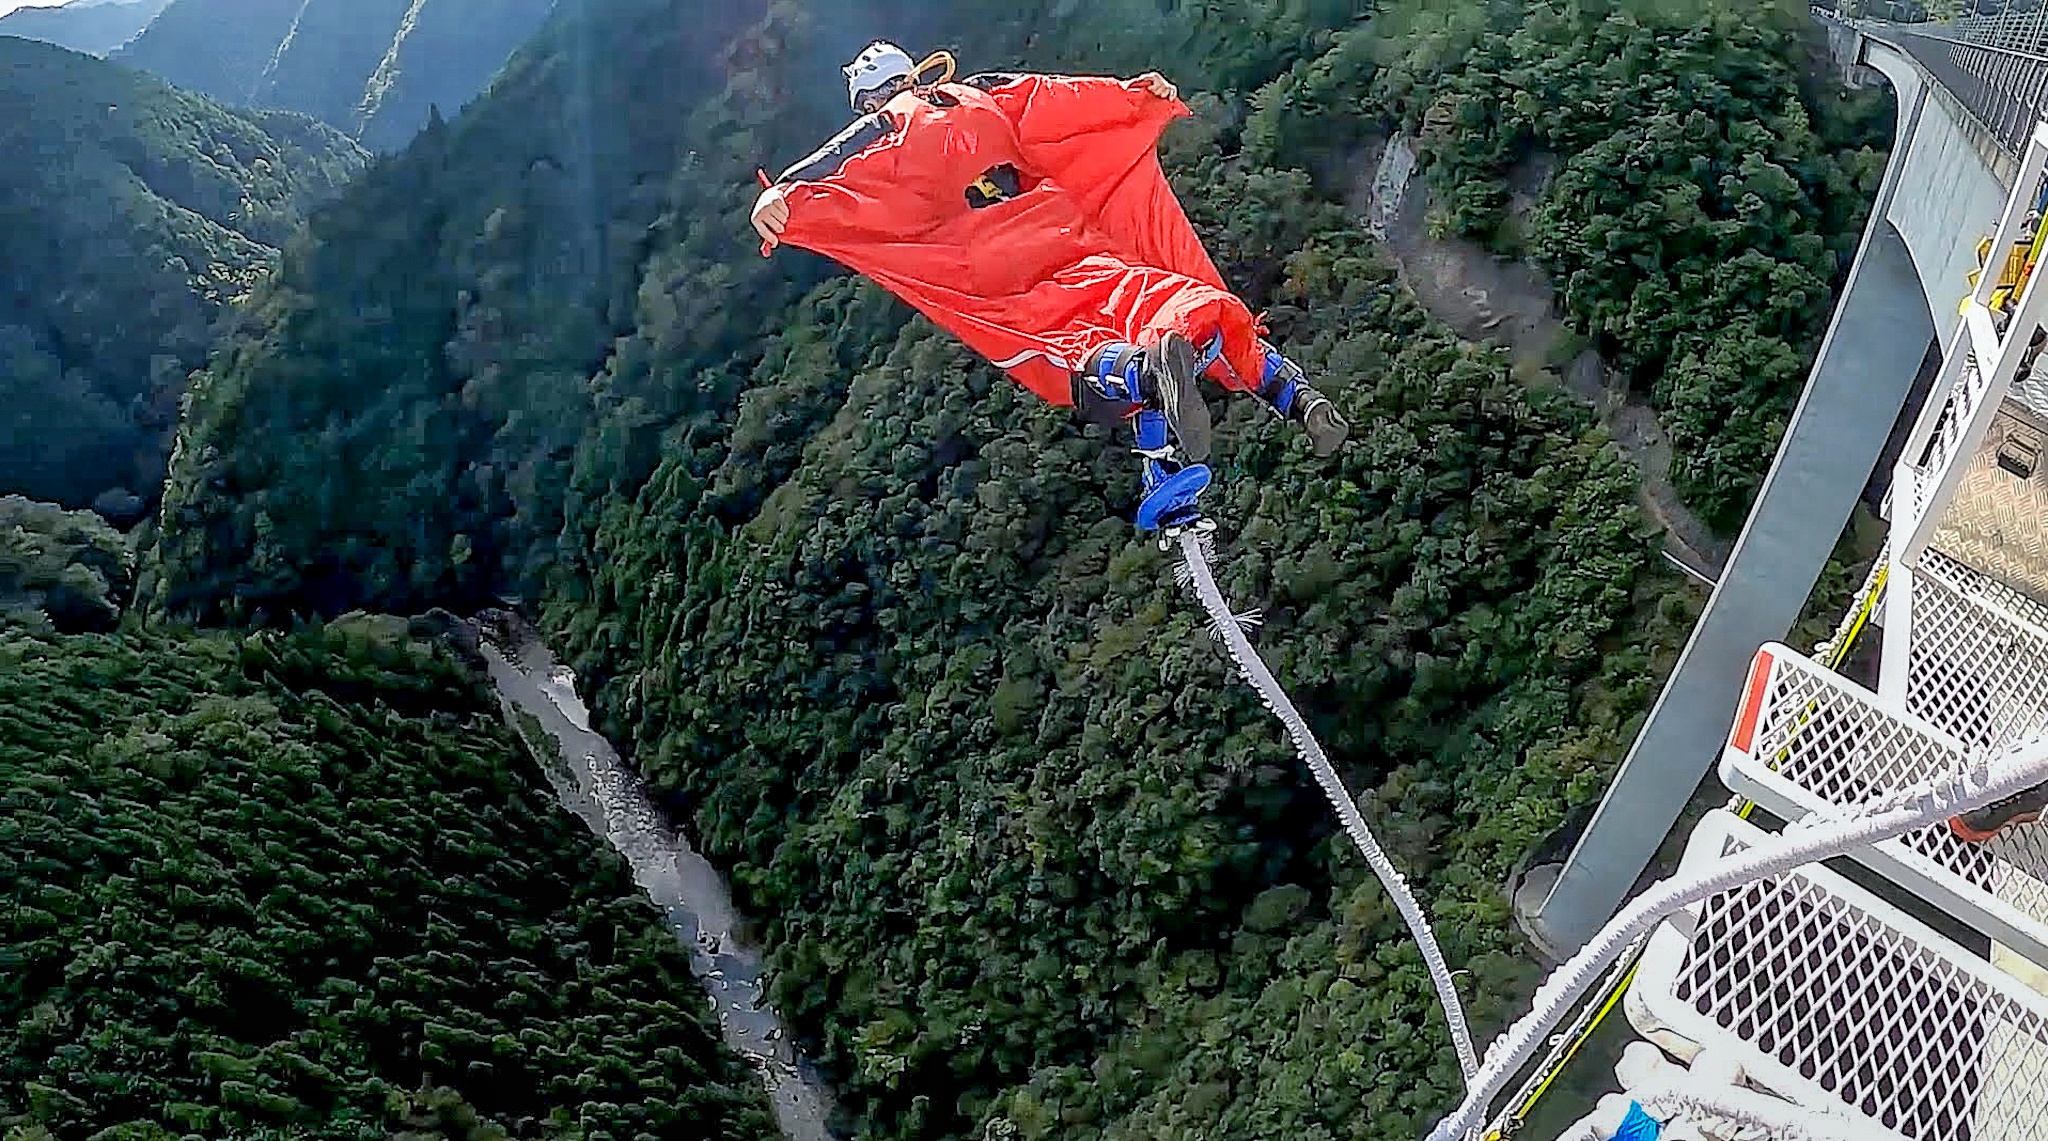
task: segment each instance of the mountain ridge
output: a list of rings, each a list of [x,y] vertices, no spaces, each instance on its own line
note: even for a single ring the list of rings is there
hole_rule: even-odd
[[[133,39],[173,0],[72,0],[64,5],[23,7],[0,16],[0,35],[41,41],[93,55],[104,56]]]
[[[171,83],[233,105],[296,111],[318,118],[375,151],[392,151],[406,144],[426,122],[433,106],[451,115],[485,87],[519,45],[541,26],[556,4],[552,0],[186,0],[177,0],[116,56],[117,61],[155,73]]]
[[[306,213],[365,168],[368,153],[330,129],[293,113],[231,111],[143,74],[44,42],[0,38],[0,153],[29,156],[0,172],[0,346],[0,489],[74,507],[99,506],[112,518],[129,518],[153,498],[163,473],[170,429],[187,373],[204,362],[224,306],[252,289]]]

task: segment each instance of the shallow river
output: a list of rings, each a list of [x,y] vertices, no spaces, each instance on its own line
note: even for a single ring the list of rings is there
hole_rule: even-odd
[[[538,637],[518,619],[494,613],[480,623],[480,647],[500,701],[537,719],[558,746],[559,764],[543,766],[560,801],[627,859],[635,877],[691,953],[692,966],[715,1007],[726,1043],[750,1062],[765,1084],[783,1135],[791,1141],[830,1141],[831,1091],[796,1052],[786,1027],[766,999],[758,951],[734,939],[737,918],[723,877],[668,824],[638,777],[604,738],[590,729],[588,710],[576,692],[574,672],[559,664]]]

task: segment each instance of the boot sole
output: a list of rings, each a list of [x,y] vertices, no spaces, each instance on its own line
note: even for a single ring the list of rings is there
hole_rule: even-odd
[[[1148,363],[1163,413],[1184,457],[1191,462],[1203,462],[1210,456],[1212,442],[1212,424],[1210,412],[1199,391],[1197,374],[1198,356],[1192,343],[1178,334],[1167,334],[1155,348]]]
[[[1348,425],[1325,397],[1318,401],[1307,410],[1304,416],[1304,429],[1309,437],[1314,453],[1319,457],[1327,457],[1339,450],[1348,437]]]

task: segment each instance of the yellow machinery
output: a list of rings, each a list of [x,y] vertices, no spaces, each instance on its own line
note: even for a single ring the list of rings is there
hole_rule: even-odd
[[[2022,289],[2038,262],[2048,233],[2048,216],[2038,214],[2030,220],[2033,230],[2032,239],[2014,244],[2000,268],[1996,286],[1991,296],[1990,307],[1995,312],[2007,311]],[[1976,251],[1979,270],[1968,277],[1973,292],[1981,277],[1982,267],[1988,264],[1991,252],[1991,238],[1980,239]]]

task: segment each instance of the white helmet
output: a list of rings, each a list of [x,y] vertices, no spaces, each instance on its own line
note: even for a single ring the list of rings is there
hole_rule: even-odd
[[[850,102],[858,111],[861,98],[895,80],[911,76],[916,66],[910,56],[901,48],[885,41],[876,41],[863,50],[852,63],[842,68],[848,84]]]

